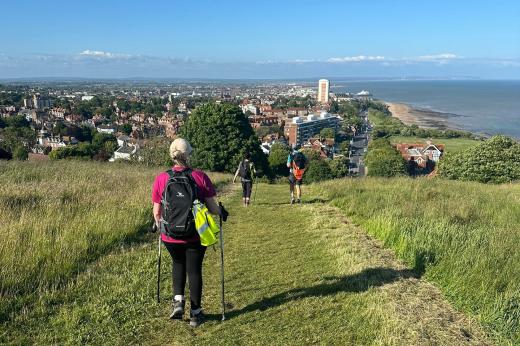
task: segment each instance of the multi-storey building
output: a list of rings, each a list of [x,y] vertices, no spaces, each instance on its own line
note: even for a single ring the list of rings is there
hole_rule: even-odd
[[[322,104],[327,104],[329,101],[329,80],[325,79],[320,79],[318,85],[318,101]]]
[[[325,128],[331,128],[337,131],[340,125],[341,119],[340,117],[334,116],[326,112],[322,112],[319,116],[310,113],[307,117],[294,117],[291,122],[286,124],[284,128],[284,133],[290,145],[301,145]]]

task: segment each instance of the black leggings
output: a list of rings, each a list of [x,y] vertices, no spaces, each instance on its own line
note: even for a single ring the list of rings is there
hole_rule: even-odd
[[[187,273],[190,290],[190,297],[191,309],[194,310],[201,308],[202,287],[203,283],[202,276],[202,264],[206,248],[198,243],[179,244],[175,243],[164,242],[165,245],[172,258],[173,264],[172,269],[173,289],[174,295],[184,295]]]
[[[252,187],[252,181],[242,181],[243,194],[243,198],[249,198],[251,197]]]

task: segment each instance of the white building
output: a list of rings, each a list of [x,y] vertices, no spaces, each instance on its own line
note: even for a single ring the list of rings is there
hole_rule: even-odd
[[[114,127],[107,125],[100,125],[96,128],[97,130],[97,131],[101,133],[112,134],[116,132],[116,129]]]
[[[81,99],[83,101],[89,101],[93,99],[95,97],[91,95],[84,95],[86,96],[82,96]]]
[[[318,102],[325,104],[329,102],[329,80],[325,79],[320,79],[318,85]]]
[[[114,152],[114,156],[108,161],[113,162],[117,160],[131,160],[132,155],[134,155],[137,151],[138,147],[135,145],[125,145],[120,147]]]
[[[253,104],[249,103],[251,104],[242,105],[240,106],[242,110],[244,113],[248,112],[248,111],[254,115],[258,115],[259,114],[259,110],[258,107]]]

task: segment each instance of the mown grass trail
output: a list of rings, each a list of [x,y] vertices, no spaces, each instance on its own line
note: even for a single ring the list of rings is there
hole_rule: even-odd
[[[227,321],[220,323],[219,272],[219,253],[208,249],[205,267],[204,308],[210,320],[198,329],[191,329],[185,321],[171,321],[167,318],[170,311],[171,290],[170,261],[167,254],[163,252],[162,304],[155,303],[156,235],[142,234],[133,244],[126,244],[95,262],[65,289],[42,295],[36,306],[1,328],[0,343],[115,344],[190,344],[198,345],[283,344],[299,345],[312,343],[345,345],[434,345],[489,344],[478,325],[452,309],[434,286],[420,279],[418,273],[411,271],[396,261],[393,255],[342,217],[340,211],[311,196],[306,196],[302,206],[288,206],[288,194],[286,185],[260,185],[255,205],[247,209],[241,207],[237,192],[231,192],[224,200],[231,213],[229,222],[225,225]]]

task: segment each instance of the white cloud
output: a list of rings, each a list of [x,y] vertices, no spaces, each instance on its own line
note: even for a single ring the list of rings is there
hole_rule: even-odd
[[[130,58],[131,56],[132,55],[107,52],[95,50],[91,50],[87,49],[79,53],[79,55],[85,57],[104,58],[108,59],[121,58]]]
[[[361,55],[357,56],[337,57],[327,59],[326,62],[335,63],[343,63],[354,62],[375,61],[384,61],[386,57],[382,56],[368,56]]]
[[[441,54],[433,55],[428,55],[420,56],[412,60],[423,61],[440,61],[451,60],[460,58],[460,57],[454,54],[450,53],[445,53]]]

